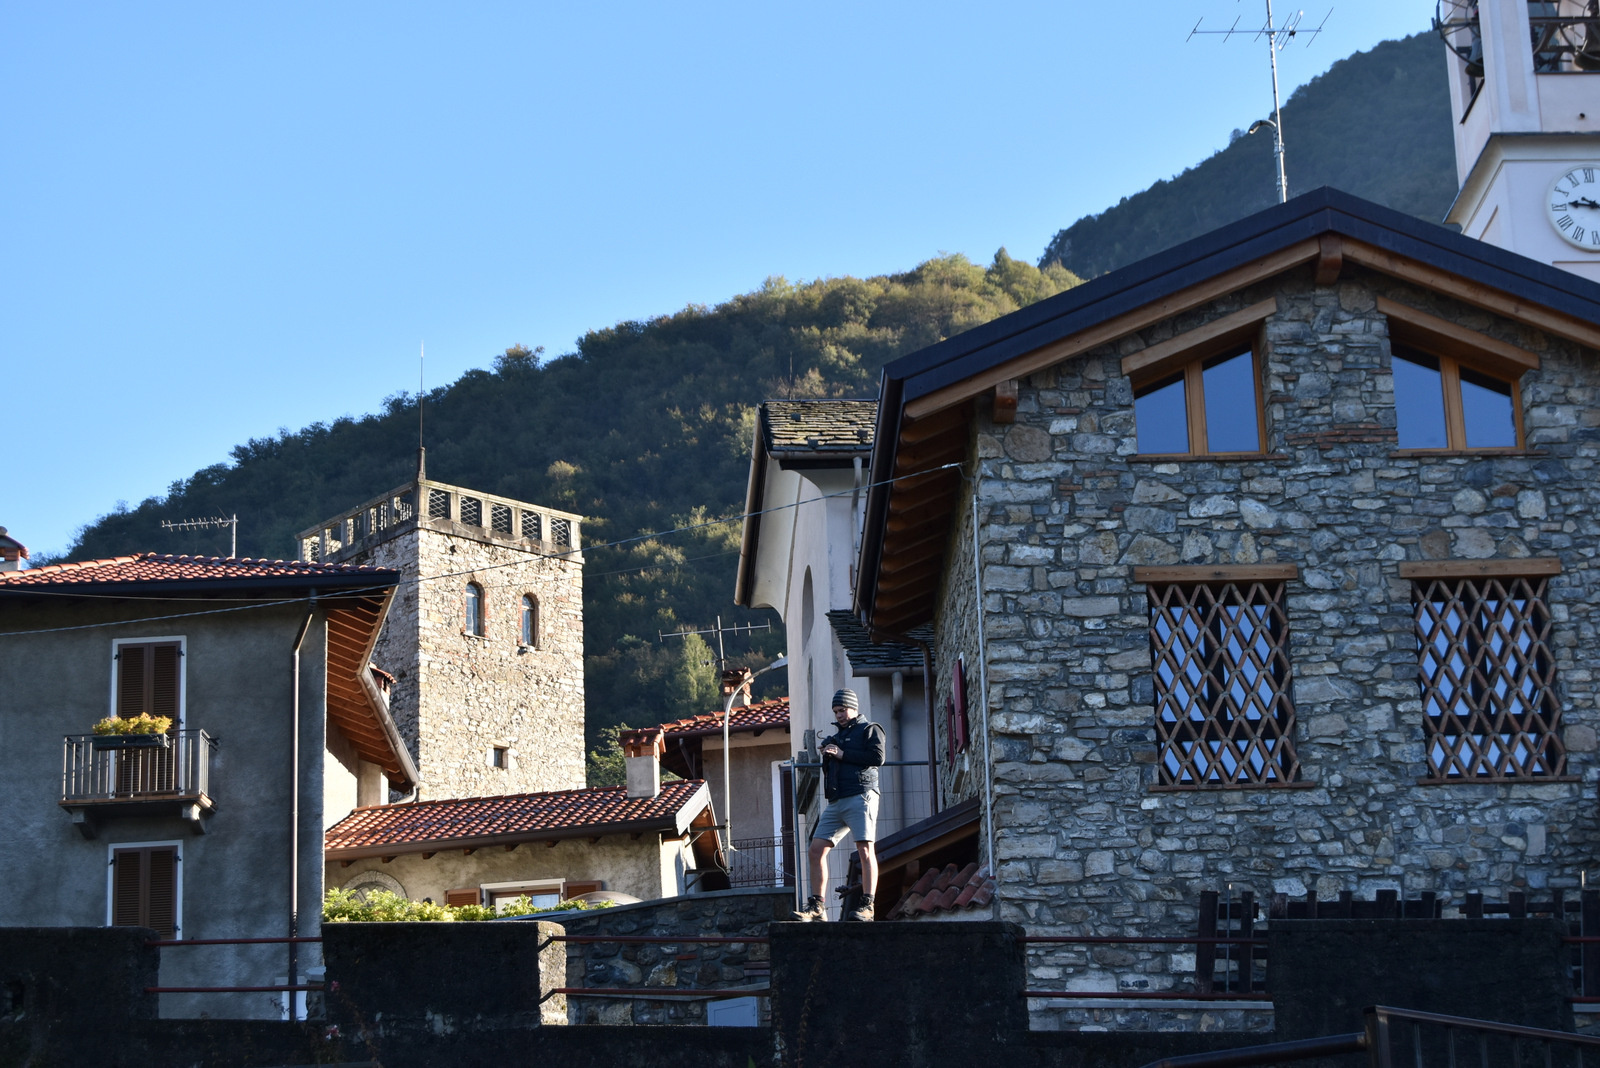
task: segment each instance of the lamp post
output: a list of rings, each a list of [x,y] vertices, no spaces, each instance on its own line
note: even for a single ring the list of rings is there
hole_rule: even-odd
[[[724,704],[722,726],[723,762],[723,800],[725,808],[723,826],[726,837],[726,847],[728,854],[735,852],[731,831],[730,757],[730,719],[734,697],[741,692],[745,692],[748,698],[753,680],[760,675],[787,665],[786,655],[781,654],[776,660],[753,672],[748,667],[725,670],[721,677],[721,686],[724,696]]]

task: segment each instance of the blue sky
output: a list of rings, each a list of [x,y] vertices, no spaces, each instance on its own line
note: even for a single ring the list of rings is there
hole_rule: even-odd
[[[64,551],[78,526],[227,457],[237,442],[376,408],[386,395],[416,389],[418,345],[426,341],[428,385],[442,385],[518,341],[560,355],[586,330],[727,299],[778,273],[794,279],[903,270],[944,251],[986,262],[998,247],[1034,260],[1056,230],[1203,159],[1271,107],[1265,48],[1246,39],[1184,38],[1198,18],[1209,28],[1262,25],[1265,5],[1237,0],[1153,0],[1147,3],[617,4],[32,4],[0,0],[0,366],[8,472],[0,485],[0,523],[36,551]],[[1416,0],[1346,0],[1304,10],[1327,29],[1313,44],[1293,43],[1280,58],[1283,96],[1348,54],[1426,27],[1434,5]],[[1286,159],[1294,183],[1294,130],[1286,130]]]

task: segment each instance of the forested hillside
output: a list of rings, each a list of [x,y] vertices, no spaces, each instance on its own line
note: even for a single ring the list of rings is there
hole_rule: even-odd
[[[739,513],[744,501],[755,403],[768,397],[873,395],[882,363],[1057,292],[1078,281],[1058,266],[1041,271],[1000,251],[986,269],[955,255],[930,261],[902,275],[793,284],[779,278],[715,308],[696,306],[647,322],[627,322],[585,335],[575,353],[548,360],[517,345],[495,359],[495,370],[476,370],[425,397],[429,476],[437,480],[578,512],[585,521],[587,717],[591,746],[604,728],[623,721],[636,726],[703,711],[719,702],[702,646],[658,642],[657,632],[708,625],[716,619],[761,618],[731,608],[740,529],[737,521],[608,549],[599,544]],[[68,557],[79,560],[143,550],[216,554],[227,552],[227,532],[179,534],[160,530],[159,520],[176,515],[238,514],[241,556],[290,556],[296,532],[411,478],[415,468],[417,397],[392,397],[380,413],[321,424],[236,446],[230,459],[171,486],[168,495],[101,518],[83,530]],[[764,658],[783,650],[782,632],[772,631],[753,644]]]
[[[1327,72],[1296,91],[1283,107],[1286,166],[1291,196],[1327,185],[1434,222],[1440,221],[1457,191],[1444,48],[1436,35],[1424,33],[1382,44],[1334,63]],[[1169,181],[1160,181],[1099,214],[1085,217],[1056,233],[1039,262],[1058,262],[1085,278],[1097,276],[1241,218],[1277,202],[1270,129],[1249,136],[1237,131],[1230,145]]]

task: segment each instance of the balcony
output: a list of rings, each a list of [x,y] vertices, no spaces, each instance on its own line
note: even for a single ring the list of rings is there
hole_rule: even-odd
[[[210,761],[217,742],[202,730],[182,730],[154,736],[115,736],[75,735],[64,739],[62,797],[59,804],[72,815],[73,823],[86,838],[94,838],[102,821],[122,817],[170,817],[184,820],[194,833],[202,833],[215,805],[209,793]]]

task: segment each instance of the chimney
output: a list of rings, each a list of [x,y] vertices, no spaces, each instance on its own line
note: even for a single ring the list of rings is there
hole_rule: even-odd
[[[29,555],[27,548],[15,539],[8,536],[6,528],[0,526],[0,571],[16,571],[22,569],[21,561],[27,559]]]
[[[661,785],[660,759],[664,751],[664,731],[659,726],[623,731],[620,735],[620,741],[625,757],[627,798],[652,798],[660,795]]]

